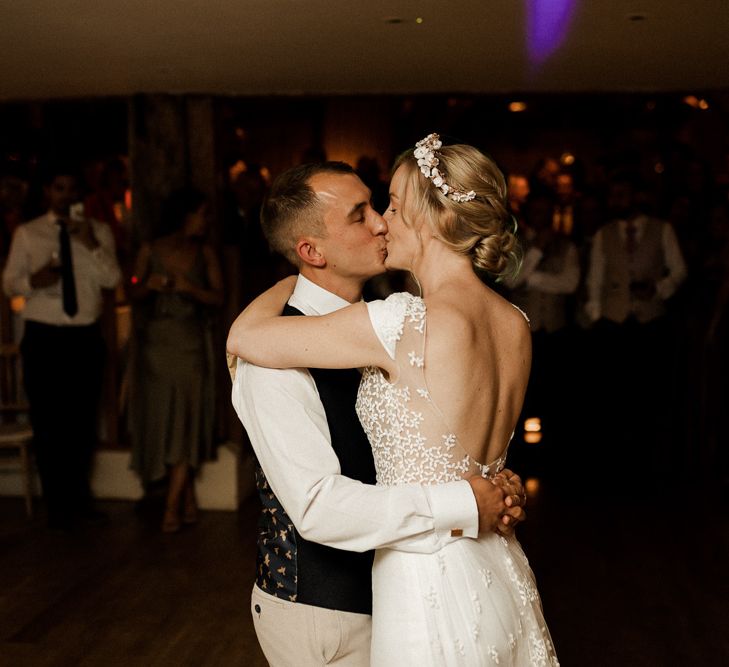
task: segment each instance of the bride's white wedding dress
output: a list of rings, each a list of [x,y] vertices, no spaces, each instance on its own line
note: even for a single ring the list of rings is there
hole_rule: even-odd
[[[373,638],[371,663],[373,667],[517,665],[557,666],[558,662],[545,623],[532,571],[516,538],[505,538],[493,533],[476,539],[457,539],[432,555],[385,549],[377,550],[373,570]],[[465,452],[430,396],[425,379],[426,308],[422,298],[399,292],[384,300],[367,304],[375,332],[392,358],[398,362],[399,378],[391,385],[378,368],[366,368],[359,389],[357,412],[373,450],[379,485],[447,483],[474,473],[489,477],[503,468],[505,455],[488,465],[480,465]]]

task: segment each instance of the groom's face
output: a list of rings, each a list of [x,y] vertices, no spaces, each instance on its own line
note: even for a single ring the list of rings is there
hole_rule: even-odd
[[[384,272],[385,268],[386,248],[385,235],[388,229],[385,221],[371,206],[371,192],[355,174],[322,173],[312,177],[309,184],[322,202],[324,212],[323,217],[328,236],[317,241],[317,246],[325,257],[327,269],[340,276],[362,281]]]

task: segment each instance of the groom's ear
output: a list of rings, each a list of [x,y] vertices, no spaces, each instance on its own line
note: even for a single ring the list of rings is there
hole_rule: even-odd
[[[309,238],[302,238],[297,243],[295,247],[296,253],[304,264],[319,268],[322,268],[326,266],[326,260],[315,239]]]

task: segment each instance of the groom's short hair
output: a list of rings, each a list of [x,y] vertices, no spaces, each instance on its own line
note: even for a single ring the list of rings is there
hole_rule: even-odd
[[[333,161],[302,164],[289,169],[276,178],[261,208],[261,226],[271,248],[285,257],[297,267],[302,263],[295,250],[296,243],[303,236],[308,235],[324,238],[328,234],[324,222],[321,201],[309,185],[311,178],[322,173],[343,174],[355,174],[354,170],[348,163]]]

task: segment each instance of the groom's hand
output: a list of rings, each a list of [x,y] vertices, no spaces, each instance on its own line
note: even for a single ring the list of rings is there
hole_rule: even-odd
[[[520,477],[508,469],[505,469],[494,477],[494,482],[504,491],[506,508],[499,521],[496,528],[497,532],[506,535],[513,534],[516,525],[526,519],[526,514],[523,508],[526,503],[526,494]]]
[[[497,530],[502,516],[508,508],[505,504],[505,494],[502,488],[501,488],[492,481],[478,476],[475,476],[468,479],[476,499],[479,517],[479,533],[485,533]]]

